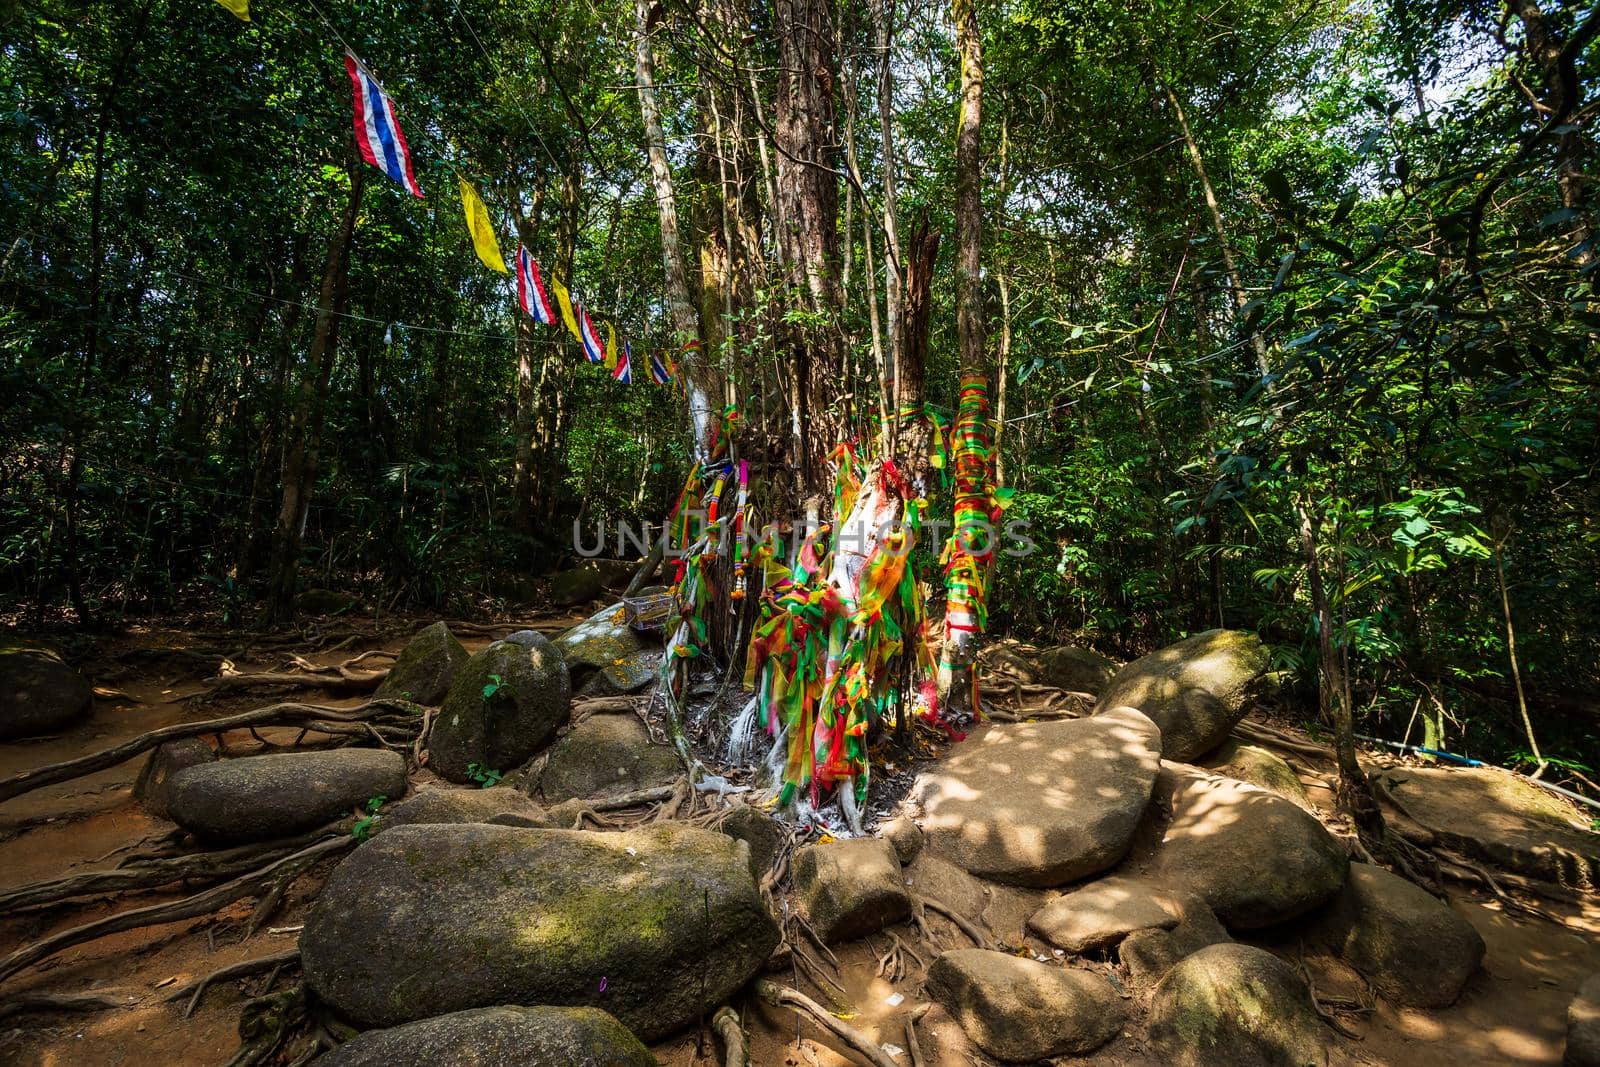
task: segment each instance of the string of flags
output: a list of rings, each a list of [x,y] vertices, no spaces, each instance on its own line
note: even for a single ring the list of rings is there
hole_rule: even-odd
[[[605,321],[605,341],[589,311],[556,276],[545,277],[527,247],[519,241],[514,261],[516,298],[521,311],[539,325],[554,326],[558,310],[562,324],[579,343],[587,361],[604,367],[614,380],[626,385],[633,383],[631,342],[625,338],[619,341],[614,325]],[[416,179],[411,152],[401,127],[393,100],[359,56],[346,44],[344,59],[353,94],[353,124],[357,148],[364,162],[376,168],[416,198],[426,198]],[[457,172],[459,193],[466,225],[477,258],[488,269],[507,276],[513,273],[502,256],[488,206],[468,179]],[[665,386],[678,376],[671,352],[662,350],[647,354],[651,381]],[[216,0],[220,5],[243,22],[250,22],[249,0]]]

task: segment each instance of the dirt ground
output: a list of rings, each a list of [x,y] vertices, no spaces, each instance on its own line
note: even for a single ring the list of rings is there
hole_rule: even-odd
[[[0,1064],[64,1067],[143,1065],[211,1067],[226,1063],[239,1047],[238,1014],[243,1001],[260,990],[266,976],[220,983],[208,991],[190,1018],[166,999],[172,991],[227,964],[292,949],[301,921],[329,864],[295,883],[280,911],[251,939],[243,936],[254,902],[248,899],[213,915],[111,936],[59,953],[0,986]],[[1449,1010],[1400,1011],[1379,1000],[1372,1011],[1340,1013],[1341,1022],[1359,1038],[1341,1045],[1358,1062],[1401,1065],[1560,1064],[1564,1042],[1566,1008],[1581,980],[1600,969],[1600,901],[1581,905],[1541,902],[1562,924],[1510,913],[1491,896],[1454,885],[1452,906],[1478,929],[1489,947],[1483,971]],[[0,777],[92,752],[165,724],[212,718],[272,702],[273,694],[256,692],[193,702],[218,660],[184,654],[203,642],[179,630],[147,629],[102,644],[99,659],[82,665],[95,683],[119,693],[97,701],[93,721],[67,736],[37,743],[0,745]],[[169,826],[144,814],[130,794],[143,757],[96,774],[27,794],[0,805],[0,887],[114,866],[118,855]],[[939,950],[968,944],[955,925],[932,913],[927,920],[942,945],[916,945],[909,928],[900,931],[923,958],[905,957],[906,974],[894,983],[878,975],[877,960],[890,944],[882,935],[838,949],[838,988],[817,983],[804,969],[776,975],[842,1015],[909,1065],[906,1019],[918,1003],[923,968]],[[837,1067],[857,1063],[815,1024],[757,1004],[746,1009],[753,1064]],[[0,916],[0,952],[6,953],[58,930],[183,895],[173,891],[87,901],[43,911]],[[935,1006],[916,1027],[925,1063],[951,1065],[983,1062],[948,1016]],[[980,912],[991,933],[1002,942],[1045,950],[1026,938],[1021,924],[1040,896],[993,887]],[[676,1067],[722,1062],[715,1041],[692,1031],[654,1048],[662,1063]],[[1091,1057],[1062,1061],[1109,1066],[1156,1064],[1132,1023],[1124,1034]],[[17,1012],[19,994],[91,993],[107,998],[107,1006],[85,1012]],[[1361,980],[1336,962],[1308,960],[1319,994],[1356,1000],[1364,996]],[[386,638],[313,655],[293,648],[317,664],[336,663],[365,648],[399,649],[417,626],[397,624]],[[232,663],[240,672],[280,667],[291,649],[249,650]],[[349,706],[360,696],[326,699],[313,692],[290,698]],[[1318,806],[1332,807],[1321,781],[1306,780]],[[225,738],[231,750],[245,751],[255,742],[244,732]],[[479,648],[488,638],[468,638],[468,648]],[[1273,945],[1292,956],[1295,946]]]

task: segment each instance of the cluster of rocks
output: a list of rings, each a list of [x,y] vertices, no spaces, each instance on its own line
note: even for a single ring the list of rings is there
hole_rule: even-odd
[[[1077,720],[995,725],[919,778],[908,801],[930,851],[989,881],[1051,894],[1026,920],[1027,932],[1055,949],[1041,959],[974,950],[946,953],[930,971],[928,987],[978,1046],[999,1060],[1020,1061],[1085,1051],[1112,1038],[1128,1020],[1124,1002],[1102,974],[1109,960],[1148,1006],[1144,1039],[1158,1054],[1176,1064],[1322,1062],[1333,1037],[1321,1022],[1304,976],[1272,951],[1233,940],[1238,936],[1274,945],[1282,931],[1293,931],[1311,948],[1339,958],[1395,1004],[1430,1008],[1452,1003],[1481,964],[1485,944],[1468,922],[1424,891],[1380,868],[1350,863],[1345,847],[1317,820],[1293,770],[1268,751],[1230,741],[1229,735],[1265,682],[1269,657],[1255,636],[1212,630],[1133,662],[1100,686],[1092,715]],[[823,890],[810,890],[827,917],[848,911]],[[797,890],[806,871],[796,858]]]

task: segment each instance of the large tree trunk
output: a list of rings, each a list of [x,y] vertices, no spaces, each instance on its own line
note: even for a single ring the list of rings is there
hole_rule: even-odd
[[[657,202],[669,312],[674,332],[674,346],[680,348],[688,398],[694,457],[698,462],[708,459],[718,424],[717,411],[721,406],[722,386],[701,345],[699,321],[688,283],[670,167],[655,86],[655,63],[650,34],[651,0],[636,0],[635,55],[640,108],[645,130],[653,191]]]
[[[983,73],[982,39],[973,0],[953,0],[952,9],[961,69],[961,99],[956,148],[956,299],[961,378],[961,390],[951,460],[956,499],[954,531],[946,550],[947,596],[944,646],[940,660],[938,686],[940,704],[948,717],[977,713],[975,666],[978,639],[984,626],[984,587],[995,546],[995,533],[986,526],[991,514],[991,461],[988,447],[990,367],[987,357],[981,271],[982,217],[980,144]]]
[[[272,559],[263,621],[269,625],[282,624],[293,618],[298,563],[310,498],[317,475],[317,449],[336,352],[338,335],[336,309],[348,266],[348,252],[356,226],[365,180],[365,167],[353,159],[349,164],[350,186],[345,212],[329,245],[318,298],[316,323],[312,343],[301,377],[286,437],[287,441],[283,467],[281,502],[274,532]]]
[[[1591,13],[1583,20],[1574,15],[1575,31],[1564,35],[1535,0],[1513,0],[1511,7],[1523,27],[1526,52],[1538,68],[1543,80],[1543,93],[1535,108],[1539,121],[1569,127],[1559,140],[1557,151],[1557,183],[1562,205],[1573,213],[1567,229],[1575,247],[1589,240],[1593,234],[1592,220],[1584,201],[1587,178],[1587,141],[1582,126],[1593,117],[1594,108],[1585,106],[1583,84],[1577,65],[1578,58],[1600,30],[1600,19]],[[1595,260],[1594,248],[1586,248],[1572,257],[1575,265],[1581,269]]]

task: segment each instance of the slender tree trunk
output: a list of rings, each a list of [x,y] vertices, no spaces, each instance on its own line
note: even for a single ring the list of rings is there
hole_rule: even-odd
[[[336,310],[347,269],[349,248],[354,234],[365,183],[365,167],[353,159],[348,165],[350,185],[345,212],[328,248],[319,294],[313,339],[300,380],[286,437],[281,503],[274,532],[272,560],[263,622],[279,626],[293,618],[299,556],[302,548],[304,526],[317,474],[317,445],[337,347],[338,336]]]
[[[1170,85],[1163,81],[1163,90],[1180,126],[1190,159],[1200,184],[1233,295],[1236,311],[1241,314],[1249,299],[1240,274],[1215,192],[1206,170],[1200,149],[1180,102]],[[1271,372],[1264,339],[1258,330],[1252,330],[1249,339],[1260,373],[1264,378]]]
[[[645,130],[653,191],[657,202],[670,319],[674,330],[674,345],[682,351],[695,459],[704,460],[708,455],[716,432],[721,386],[702,348],[698,318],[690,293],[681,240],[672,179],[655,87],[655,63],[650,35],[651,0],[636,0],[635,55],[640,108]]]
[[[1504,546],[1509,533],[1495,540],[1493,551],[1507,646],[1507,652],[1512,673],[1518,708],[1536,767],[1533,777],[1538,778],[1544,773],[1547,763],[1543,757],[1534,732],[1526,700],[1517,650],[1515,633],[1504,566]]]
[[[1295,504],[1302,552],[1307,568],[1308,590],[1317,627],[1319,673],[1319,703],[1323,717],[1333,726],[1336,762],[1339,772],[1338,798],[1341,807],[1353,820],[1363,840],[1370,845],[1384,841],[1385,823],[1364,771],[1360,765],[1355,744],[1353,711],[1333,640],[1333,617],[1325,586],[1318,544],[1320,520],[1311,501],[1297,499]]]
[[[938,686],[940,705],[950,717],[976,713],[975,665],[978,639],[984,627],[985,589],[995,546],[995,532],[978,526],[987,523],[991,508],[991,458],[988,447],[990,366],[987,358],[981,271],[982,217],[980,147],[983,70],[982,40],[973,0],[953,0],[952,11],[961,71],[961,99],[956,148],[956,300],[961,379],[961,391],[951,458],[955,488],[955,520],[947,567],[946,637],[939,667]]]

